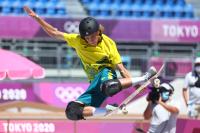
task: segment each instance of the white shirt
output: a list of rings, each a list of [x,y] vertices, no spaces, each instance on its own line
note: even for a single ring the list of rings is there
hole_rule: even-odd
[[[197,77],[191,72],[190,72],[186,75],[185,80],[184,88],[188,89],[189,93],[189,99],[188,104],[200,104],[200,88],[194,86],[195,82],[197,81],[198,77]]]
[[[148,133],[176,133],[176,125],[177,117],[178,113],[173,113],[173,114],[166,110],[163,106],[159,104],[155,104],[154,106],[153,104],[152,116],[150,125]],[[168,101],[170,102],[165,102],[169,105],[170,105],[177,107],[180,111],[180,102],[179,104],[177,100],[176,102],[174,101]]]

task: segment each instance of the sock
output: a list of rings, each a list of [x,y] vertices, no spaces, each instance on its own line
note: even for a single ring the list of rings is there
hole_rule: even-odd
[[[93,116],[104,116],[107,112],[108,111],[104,108],[93,108]]]
[[[131,78],[132,82],[132,86],[134,86],[138,84],[142,83],[146,81],[146,77],[144,76],[140,77],[137,77]]]

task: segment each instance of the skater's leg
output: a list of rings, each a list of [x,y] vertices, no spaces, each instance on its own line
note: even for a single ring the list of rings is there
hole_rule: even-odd
[[[146,74],[140,77],[129,78],[113,79],[105,81],[101,86],[101,90],[104,94],[108,96],[112,96],[116,94],[122,90],[123,89],[125,89],[129,87],[134,86],[138,84],[142,83],[146,81],[156,74],[156,69],[153,67],[151,67],[148,71],[148,72],[144,73]]]

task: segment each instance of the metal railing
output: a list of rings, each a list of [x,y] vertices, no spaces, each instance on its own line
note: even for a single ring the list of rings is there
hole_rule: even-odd
[[[118,43],[118,48],[121,55],[124,63],[130,71],[139,71],[142,73],[146,71],[152,63],[151,61],[152,57],[158,57],[163,60],[158,60],[157,64],[161,63],[170,64],[169,66],[171,69],[178,69],[175,71],[179,74],[172,75],[168,75],[168,66],[166,67],[164,76],[178,76],[183,77],[187,71],[191,68],[194,57],[200,52],[198,44],[165,44],[151,43],[147,44],[143,43],[138,44],[134,43]],[[26,57],[47,69],[58,71],[64,70],[67,71],[73,69],[81,69],[81,63],[74,50],[66,45],[65,42],[54,41],[50,40],[10,40],[4,40],[0,42],[1,48],[11,50],[16,52]],[[55,77],[59,76],[58,73],[50,76]],[[175,63],[174,67],[178,68],[173,68],[173,63]],[[73,74],[69,75],[73,77]]]

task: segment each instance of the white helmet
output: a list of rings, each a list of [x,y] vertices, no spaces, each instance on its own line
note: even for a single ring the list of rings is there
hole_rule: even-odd
[[[195,60],[194,64],[197,65],[195,64],[199,64],[200,66],[200,57],[197,57]]]
[[[168,91],[174,92],[174,87],[169,83],[163,83],[159,86],[164,88]]]
[[[164,100],[164,102],[168,100],[169,100],[170,96],[173,94],[174,90],[174,88],[171,84],[167,83],[162,83],[159,88],[160,89],[159,92],[160,90],[160,95],[162,99],[163,102]]]

